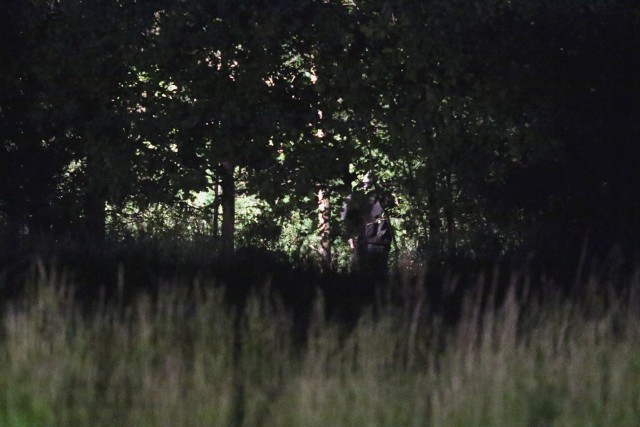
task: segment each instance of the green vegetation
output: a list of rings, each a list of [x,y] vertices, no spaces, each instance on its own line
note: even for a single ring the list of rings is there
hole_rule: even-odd
[[[225,301],[222,289],[203,283],[170,283],[153,297],[143,293],[125,305],[122,301],[95,303],[88,309],[74,299],[68,279],[40,266],[28,281],[28,294],[3,306],[0,344],[0,424],[9,426],[104,425],[176,425],[459,426],[564,426],[637,425],[640,420],[640,318],[638,293],[595,292],[574,300],[527,291],[527,281],[513,279],[499,305],[479,295],[465,297],[459,322],[449,324],[430,312],[430,302],[416,293],[401,304],[382,302],[363,311],[357,322],[350,326],[327,319],[321,294],[316,298],[303,339],[292,332],[296,327],[285,305],[266,290],[252,292],[243,307],[232,309]],[[624,288],[637,290],[640,284],[636,275]],[[415,291],[422,288],[404,283]]]
[[[640,240],[638,221],[640,178],[638,164],[640,39],[636,35],[640,20],[640,4],[627,0],[486,0],[478,3],[465,0],[307,0],[237,1],[6,0],[0,18],[0,234],[11,246],[45,238],[101,241],[158,232],[162,225],[205,236],[225,256],[246,245],[276,248],[301,259],[319,252],[317,231],[323,230],[322,266],[340,265],[345,246],[336,223],[340,206],[359,178],[372,169],[397,202],[392,214],[403,251],[418,258],[441,257],[489,258],[538,251],[573,262],[587,234],[592,248],[602,254],[618,243],[631,253]],[[319,225],[318,204],[330,206]]]
[[[640,237],[640,78],[640,3],[634,0],[233,0],[4,0],[0,20],[0,425],[57,425],[427,425],[431,426],[504,425],[640,425],[640,335],[636,269]],[[376,295],[368,277],[347,274],[350,255],[339,217],[343,203],[368,170],[376,173],[378,186],[395,201],[387,212],[396,230],[389,284]],[[505,271],[526,271],[509,284],[495,278],[495,292],[477,289],[482,281],[472,276],[498,265]],[[588,276],[590,265],[608,273]]]

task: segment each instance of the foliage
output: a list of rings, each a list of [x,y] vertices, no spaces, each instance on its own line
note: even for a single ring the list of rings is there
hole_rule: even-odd
[[[230,165],[238,180],[238,244],[280,247],[293,254],[314,241],[313,194],[322,189],[331,195],[333,224],[353,181],[372,168],[398,202],[394,212],[401,247],[420,257],[501,257],[543,248],[560,239],[557,256],[573,256],[590,233],[594,250],[606,251],[616,242],[631,250],[637,243],[637,157],[638,115],[636,71],[640,45],[635,33],[640,13],[637,3],[621,0],[564,0],[556,2],[501,1],[469,2],[460,0],[336,1],[212,2],[208,0],[145,2],[63,0],[55,2],[9,0],[2,16],[0,98],[0,221],[12,241],[43,235],[80,235],[98,241],[114,230],[115,218],[148,211],[150,220],[159,205],[174,217],[166,223],[186,223],[195,213],[187,208],[195,191],[219,194],[221,164]],[[338,225],[332,230],[338,252],[343,251]],[[207,219],[218,199],[197,216]]]

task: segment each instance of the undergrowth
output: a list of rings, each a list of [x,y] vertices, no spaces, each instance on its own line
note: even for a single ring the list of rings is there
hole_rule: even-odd
[[[0,425],[13,426],[125,425],[130,426],[298,426],[587,426],[640,424],[640,302],[634,290],[640,285],[637,274],[629,277],[623,287],[587,292],[579,299],[534,290],[527,279],[514,276],[499,298],[487,291],[469,290],[461,299],[457,321],[450,323],[433,305],[421,284],[406,278],[400,303],[383,297],[362,309],[352,323],[333,320],[322,292],[317,293],[304,324],[269,286],[253,289],[243,304],[229,304],[224,288],[195,278],[188,283],[167,281],[156,293],[140,293],[128,300],[99,298],[88,305],[78,300],[72,277],[40,264],[29,277],[24,295],[3,304],[0,343]]]

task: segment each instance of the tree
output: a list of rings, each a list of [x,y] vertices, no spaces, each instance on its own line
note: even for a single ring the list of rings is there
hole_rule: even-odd
[[[309,132],[317,111],[297,82],[302,78],[303,71],[297,62],[296,28],[289,27],[290,21],[300,26],[308,4],[288,1],[263,4],[252,2],[238,3],[231,7],[223,3],[216,5],[202,1],[174,5],[157,13],[151,58],[144,72],[148,97],[143,103],[152,131],[145,152],[164,165],[161,180],[170,192],[186,194],[209,187],[207,176],[222,167],[223,189],[222,198],[227,201],[222,228],[226,254],[231,252],[233,238],[227,234],[232,233],[233,169],[239,167],[260,170],[273,164],[290,140],[299,140],[305,131]]]
[[[495,16],[466,2],[444,1],[418,2],[409,0],[401,2],[367,2],[360,4],[354,16],[355,28],[354,37],[361,52],[356,69],[350,68],[356,77],[349,82],[356,90],[346,91],[345,101],[361,126],[352,129],[358,135],[355,140],[364,156],[355,167],[363,172],[372,168],[382,169],[381,177],[401,196],[405,227],[422,237],[429,253],[439,255],[446,251],[453,252],[462,244],[468,244],[472,233],[482,227],[489,228],[482,210],[475,209],[482,198],[480,183],[499,179],[508,165],[517,161],[521,142],[525,137],[521,127],[510,125],[517,122],[522,110],[501,111],[492,104],[498,101],[489,93],[494,82],[483,63],[492,60],[484,57],[487,52],[474,46],[495,20]]]
[[[10,73],[2,81],[4,97],[1,103],[1,118],[4,132],[2,158],[5,164],[2,197],[8,222],[28,229],[33,236],[41,233],[70,234],[80,227],[91,241],[101,241],[105,233],[105,203],[116,203],[132,191],[137,179],[135,167],[136,141],[131,139],[131,109],[136,76],[132,71],[132,60],[141,50],[139,36],[142,22],[140,8],[123,6],[117,1],[86,2],[79,0],[67,0],[59,2],[11,2],[4,17],[15,17],[6,26],[8,45],[4,51]]]
[[[5,6],[0,25],[0,61],[3,65],[3,72],[0,79],[0,220],[6,224],[10,241],[15,241],[23,235],[37,235],[61,229],[63,221],[62,208],[63,203],[57,191],[64,181],[64,167],[69,159],[68,151],[56,143],[61,131],[48,117],[51,113],[47,90],[38,72],[39,67],[47,66],[39,58],[47,41],[47,30],[53,25],[54,17],[51,7],[43,3],[14,1],[9,1]]]
[[[135,5],[125,6],[116,1],[87,2],[80,0],[67,0],[57,5],[57,23],[48,29],[48,43],[42,55],[49,66],[41,72],[41,78],[47,86],[52,113],[49,117],[65,131],[57,143],[66,145],[73,155],[74,167],[69,171],[79,189],[83,231],[97,241],[104,239],[106,222],[106,203],[118,204],[134,191],[139,172],[136,168],[136,155],[140,148],[140,141],[135,139],[132,130],[137,97],[136,89],[138,81],[134,61],[144,47],[141,35],[145,23],[144,16],[148,11]]]
[[[105,234],[106,206],[116,211],[131,202],[142,208],[157,202],[179,207],[197,191],[222,189],[212,204],[222,206],[222,245],[224,254],[234,253],[235,204],[239,176],[243,190],[268,200],[272,214],[288,220],[290,209],[300,210],[303,219],[318,222],[320,259],[329,267],[337,231],[332,223],[354,179],[372,169],[399,201],[394,213],[400,236],[416,236],[414,249],[428,255],[464,254],[473,256],[502,254],[525,246],[546,245],[560,234],[568,245],[574,245],[590,230],[604,246],[624,239],[632,246],[640,232],[633,219],[638,213],[634,142],[638,137],[635,70],[640,46],[635,30],[640,16],[636,3],[622,0],[536,2],[495,0],[473,4],[463,0],[335,1],[240,1],[140,2],[64,0],[57,2],[10,2],[3,17],[0,58],[5,68],[0,80],[0,221],[13,226],[10,234],[67,233],[80,226],[99,241]]]
[[[576,257],[576,249],[589,237],[591,250],[602,253],[619,243],[631,251],[640,235],[634,219],[639,211],[637,190],[640,177],[635,166],[639,155],[635,142],[640,134],[637,123],[640,107],[637,101],[638,82],[631,71],[637,68],[640,42],[636,29],[640,18],[640,8],[636,2],[616,1],[583,2],[567,0],[560,2],[545,2],[535,7],[527,7],[521,2],[513,6],[503,21],[502,28],[520,36],[507,44],[514,63],[520,67],[509,75],[503,72],[499,75],[508,86],[518,85],[536,107],[531,114],[539,131],[557,144],[556,154],[544,161],[511,171],[501,197],[495,199],[499,203],[525,211],[530,218],[531,239],[548,252],[557,248],[550,256],[562,260],[567,256]]]

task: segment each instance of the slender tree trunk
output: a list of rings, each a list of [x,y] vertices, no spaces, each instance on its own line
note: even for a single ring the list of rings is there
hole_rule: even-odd
[[[320,264],[323,270],[327,270],[331,269],[332,253],[330,231],[330,196],[328,191],[321,189],[317,192],[318,202],[318,223],[319,245],[317,250],[320,257]]]
[[[216,238],[219,236],[219,216],[220,202],[219,195],[220,197],[219,190],[220,182],[218,173],[215,177],[214,191],[213,214],[213,237]]]
[[[428,192],[428,211],[429,219],[428,217],[430,246],[433,254],[441,254],[441,230],[440,207],[434,189],[430,189]]]
[[[103,193],[101,181],[104,179],[101,174],[103,173],[103,163],[96,153],[90,152],[87,157],[87,165],[88,181],[84,196],[84,231],[89,239],[93,242],[99,244],[103,243],[106,236],[106,201]]]
[[[90,191],[85,195],[84,224],[85,231],[88,237],[95,243],[103,243],[106,236],[106,219],[105,202],[103,198],[99,196],[96,192]]]
[[[447,197],[448,199],[445,206],[445,218],[447,226],[447,245],[449,254],[454,254],[456,249],[457,244],[456,239],[455,216],[453,191],[452,182],[452,178],[450,173],[446,174]]]
[[[223,162],[220,168],[221,190],[222,188],[221,203],[222,207],[221,246],[221,253],[223,257],[229,257],[233,255],[234,251],[235,217],[235,191],[234,166],[229,162]]]

